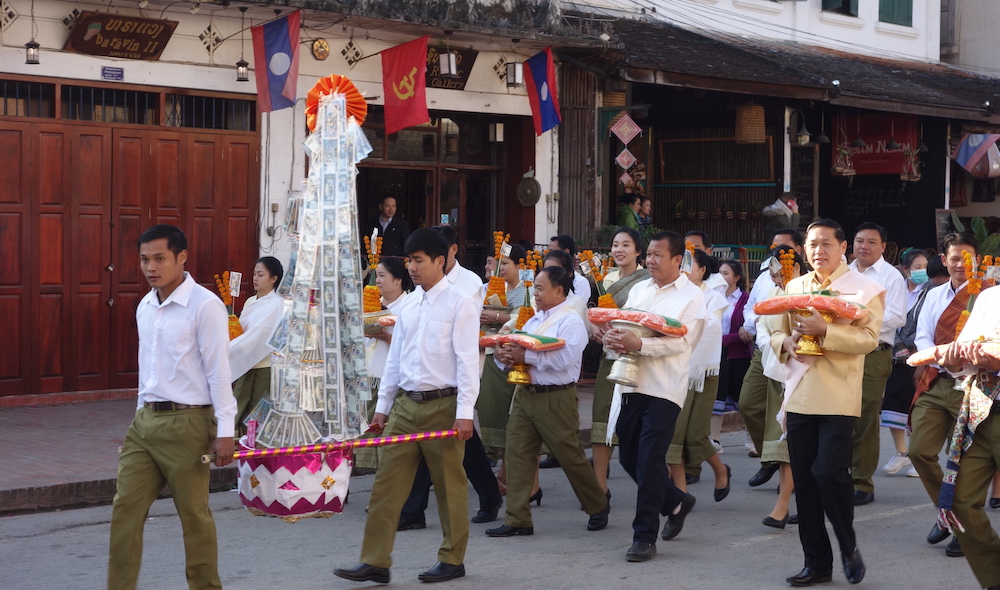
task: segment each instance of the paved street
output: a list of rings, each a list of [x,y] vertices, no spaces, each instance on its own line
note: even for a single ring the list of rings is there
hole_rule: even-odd
[[[743,433],[724,434],[725,460],[733,469],[733,492],[722,504],[712,502],[710,469],[692,489],[699,502],[678,539],[657,544],[659,553],[650,563],[628,564],[623,555],[631,540],[630,523],[635,487],[617,464],[612,469],[613,508],[610,527],[603,532],[587,533],[586,520],[561,470],[542,470],[543,497],[541,508],[534,508],[535,536],[495,540],[482,535],[488,525],[472,525],[466,578],[448,583],[448,587],[505,589],[566,588],[772,589],[785,587],[784,578],[799,571],[802,560],[795,526],[779,532],[760,525],[775,499],[776,480],[754,490],[745,484],[758,466],[742,449]],[[284,588],[302,590],[365,587],[331,576],[332,567],[356,563],[373,475],[353,478],[351,499],[344,513],[331,519],[307,519],[291,525],[276,519],[250,516],[241,506],[236,492],[215,493],[211,499],[220,534],[221,573],[226,588]],[[862,587],[884,590],[920,588],[978,588],[965,560],[944,557],[944,543],[932,547],[923,540],[935,515],[917,479],[887,475],[876,475],[876,503],[856,510],[859,544],[869,569]],[[0,518],[0,564],[5,590],[92,590],[104,586],[110,506]],[[145,558],[139,587],[144,590],[185,590],[180,526],[170,500],[155,502],[146,529]],[[394,557],[392,588],[417,588],[416,575],[434,563],[440,533],[432,498],[427,530],[399,532]],[[848,587],[841,571],[836,571],[832,587]],[[883,433],[883,458],[889,454],[888,434]],[[991,511],[995,526],[1000,525],[1000,511]]]

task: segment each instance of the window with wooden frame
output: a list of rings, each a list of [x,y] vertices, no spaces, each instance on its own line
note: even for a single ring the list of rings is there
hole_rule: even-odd
[[[879,21],[908,27],[912,27],[913,0],[879,0]]]
[[[858,16],[858,0],[822,0],[822,10],[827,11],[835,12],[851,16]]]
[[[660,184],[719,184],[742,183],[766,183],[774,181],[774,167],[773,136],[767,135],[765,143],[745,145],[736,143],[733,137],[666,139],[660,140]]]

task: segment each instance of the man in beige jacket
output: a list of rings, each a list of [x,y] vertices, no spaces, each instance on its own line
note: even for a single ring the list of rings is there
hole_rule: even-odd
[[[796,488],[800,539],[805,555],[805,565],[800,573],[785,580],[792,586],[807,586],[832,580],[833,554],[823,515],[829,520],[838,539],[845,573],[849,582],[855,584],[864,579],[865,567],[857,548],[853,524],[853,487],[850,470],[852,454],[852,433],[861,409],[864,359],[878,344],[884,305],[884,288],[874,281],[849,268],[842,260],[847,247],[845,232],[836,221],[821,219],[809,225],[804,250],[814,271],[789,281],[785,291],[789,294],[833,290],[839,297],[867,306],[865,317],[852,321],[838,317],[828,324],[814,308],[809,318],[793,312],[772,318],[771,347],[786,366],[785,414],[790,461]],[[802,356],[797,351],[799,340],[806,335],[816,336],[823,351],[822,356]]]

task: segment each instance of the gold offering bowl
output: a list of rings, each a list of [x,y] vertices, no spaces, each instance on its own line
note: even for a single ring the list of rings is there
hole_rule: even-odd
[[[389,310],[382,310],[377,312],[367,312],[363,314],[363,327],[364,335],[368,337],[376,336],[384,331],[384,327],[378,322],[381,317],[391,314]]]
[[[499,313],[511,314],[512,308],[510,307],[487,305],[483,305],[483,311],[487,312],[487,318],[494,317]],[[484,326],[486,335],[496,334],[503,325],[503,322],[489,321]]]
[[[516,363],[509,371],[506,380],[510,384],[531,385],[531,379],[528,365],[524,363]]]
[[[803,356],[822,356],[826,353],[819,344],[819,336],[815,335],[802,335],[797,342],[796,354]],[[791,312],[800,317],[811,317],[814,313],[805,309],[798,309]],[[835,315],[829,312],[821,311],[820,314],[828,324],[833,322]]]
[[[614,361],[608,376],[608,381],[625,386],[638,387],[639,365],[639,355],[636,351],[626,353],[619,353],[619,358]],[[647,338],[657,335],[656,331],[634,322],[623,320],[612,320],[610,325],[614,328],[627,330],[640,338]]]

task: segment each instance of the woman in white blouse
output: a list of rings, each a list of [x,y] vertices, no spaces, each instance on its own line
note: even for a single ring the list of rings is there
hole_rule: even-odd
[[[283,276],[283,267],[278,259],[268,256],[259,259],[255,264],[252,277],[253,286],[256,294],[248,299],[243,308],[240,318],[243,334],[229,342],[229,354],[232,376],[236,378],[233,391],[238,403],[237,426],[240,435],[246,432],[244,421],[261,400],[269,394],[271,375],[271,353],[273,349],[268,343],[281,317],[282,311],[282,299],[275,291]]]
[[[393,315],[397,314],[407,295],[413,286],[407,270],[402,260],[398,258],[383,258],[376,268],[376,284],[379,288],[383,305]],[[393,327],[389,326],[375,336],[366,338],[366,348],[370,386],[369,400],[363,400],[365,407],[365,420],[370,423],[374,415],[380,379],[384,370],[390,344],[392,339]],[[378,465],[378,456],[377,449],[355,449],[355,465],[364,468],[376,469]]]

